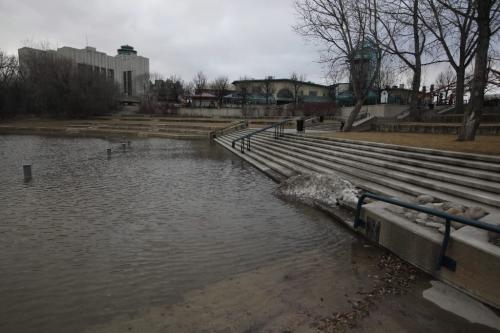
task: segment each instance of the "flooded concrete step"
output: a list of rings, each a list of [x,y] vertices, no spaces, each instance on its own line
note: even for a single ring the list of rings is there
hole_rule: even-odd
[[[381,167],[387,170],[393,170],[423,177],[427,179],[434,179],[445,182],[469,187],[481,190],[500,194],[500,182],[496,182],[473,177],[456,174],[452,174],[421,167],[408,166],[400,163],[392,162],[388,162],[376,157],[366,157],[359,155],[346,153],[331,149],[291,141],[281,140],[276,140],[270,136],[266,135],[258,135],[253,138],[267,140],[269,144],[288,149],[295,152],[303,153],[307,153],[317,157],[340,163],[347,161],[349,166],[351,162],[362,163],[368,167],[372,165],[377,167]],[[474,176],[474,171],[470,173]]]
[[[484,170],[496,172],[500,172],[500,158],[494,156],[470,154],[458,153],[426,149],[426,151],[421,151],[405,150],[410,147],[387,145],[379,146],[355,141],[343,142],[346,140],[336,140],[320,138],[313,138],[292,134],[285,134],[285,137],[293,138],[299,140],[315,143],[321,143],[330,145],[334,147],[344,147],[357,150],[361,150],[383,154],[409,158],[424,161],[438,162],[438,163],[471,168],[478,170]],[[443,152],[442,156],[437,152]],[[484,161],[478,158],[484,157]],[[401,149],[393,148],[400,147]],[[469,156],[469,158],[464,157]]]
[[[232,148],[231,144],[228,140],[224,140],[220,138],[216,138],[214,141],[238,156],[252,165],[264,173],[269,177],[278,183],[289,177],[297,173],[292,170],[262,158],[252,152],[248,152],[243,154],[237,149]]]
[[[332,146],[328,144],[306,141],[285,136],[279,139],[282,141],[286,141],[311,147],[315,147],[332,152],[346,153],[354,159],[357,156],[371,158],[382,161],[387,161],[399,165],[405,165],[419,167],[426,169],[439,171],[452,174],[467,176],[480,179],[497,182],[500,182],[500,173],[491,171],[480,170],[440,163],[404,157],[390,155],[383,153],[373,152],[347,147]]]
[[[349,169],[349,172],[363,171],[382,178],[401,181],[405,183],[410,187],[414,185],[436,191],[475,201],[478,203],[500,207],[500,195],[494,193],[486,192],[480,190],[436,180],[392,170],[387,169],[344,159],[337,158],[326,155],[303,150],[298,152],[278,143],[272,143],[266,140],[258,141],[261,139],[254,138],[253,143],[255,145],[260,144],[260,148],[264,147],[270,149],[314,163],[329,168],[333,168],[337,170]]]
[[[318,165],[323,171],[326,169],[341,176],[342,174],[361,179],[360,182],[352,181],[357,186],[363,189],[363,184],[367,181],[390,188],[397,191],[413,196],[417,196],[423,194],[428,194],[440,200],[456,202],[468,206],[481,206],[488,210],[498,210],[496,203],[491,204],[491,200],[473,196],[464,196],[462,192],[459,195],[438,189],[426,187],[415,184],[411,184],[406,181],[390,177],[383,176],[367,171],[355,168],[341,167],[337,164],[333,163],[330,164],[309,159],[305,159],[301,156],[292,156],[288,153],[281,153],[275,150],[269,149],[266,147],[259,147],[264,151],[268,153],[273,154],[289,161],[292,161],[306,167],[310,167],[318,170]],[[388,193],[383,194],[390,195]]]
[[[255,139],[252,145],[254,153],[260,150],[287,161],[318,172],[334,172],[342,176],[348,175],[351,179],[355,177],[359,181],[353,181],[357,186],[363,188],[362,183],[367,182],[384,186],[408,195],[412,195],[429,194],[441,200],[448,201],[452,201],[469,206],[480,205],[490,209],[496,210],[499,206],[497,198],[490,196],[486,196],[482,193],[475,192],[468,189],[461,188],[457,190],[452,184],[441,183],[435,186],[436,181],[416,183],[411,181],[416,177],[402,174],[396,175],[400,177],[394,177],[394,172],[379,174],[373,172],[372,167],[367,169],[361,169],[354,165],[349,166],[339,163],[326,161],[322,158],[317,158],[298,153],[293,153],[286,149],[269,146],[267,142],[262,143]],[[232,138],[238,137],[237,132]]]
[[[405,198],[410,199],[414,194],[410,194],[398,191],[390,187],[385,186],[378,183],[371,182],[368,180],[359,178],[353,175],[333,170],[309,163],[304,163],[304,161],[295,159],[294,158],[288,159],[278,155],[277,157],[274,157],[274,161],[300,174],[320,173],[325,174],[334,174],[350,181],[358,187],[366,191],[378,194],[387,195],[392,197]],[[232,148],[230,143],[236,136],[224,139],[225,142],[224,147],[231,151],[231,152],[240,154],[238,145],[236,149]],[[275,154],[268,154],[258,149],[252,151],[252,154],[258,154],[267,158],[270,156],[275,156]],[[246,153],[242,155],[248,155]]]

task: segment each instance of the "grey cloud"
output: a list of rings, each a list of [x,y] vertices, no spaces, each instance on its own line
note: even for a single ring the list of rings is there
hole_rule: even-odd
[[[259,0],[247,1],[225,0],[213,1],[191,0],[173,1],[145,0],[141,1],[121,0],[102,1],[94,0],[83,1],[65,0],[46,1],[34,0],[0,0],[0,47],[13,54],[26,38],[35,41],[49,41],[52,47],[60,46],[85,47],[85,35],[90,45],[109,54],[114,54],[120,45],[127,43],[136,47],[140,54],[150,58],[151,71],[165,75],[176,74],[189,81],[198,70],[202,70],[211,78],[220,75],[227,75],[232,81],[244,75],[260,78],[269,75],[288,77],[292,71],[306,74],[308,80],[323,82],[323,67],[317,63],[319,55],[315,46],[294,33],[292,28],[295,18],[292,0]]]

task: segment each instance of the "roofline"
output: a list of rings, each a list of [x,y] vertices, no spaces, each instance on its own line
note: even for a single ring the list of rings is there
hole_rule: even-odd
[[[271,79],[270,81],[275,82],[279,82],[277,81],[284,82],[291,82],[289,83],[298,82],[304,84],[315,86],[323,88],[329,88],[333,86],[334,85],[323,85],[311,82],[303,81],[297,81],[287,78],[283,78],[281,79]],[[269,80],[263,79],[250,79],[248,80],[237,80],[232,82],[233,85],[240,83],[246,82],[251,83],[263,83],[268,81]]]

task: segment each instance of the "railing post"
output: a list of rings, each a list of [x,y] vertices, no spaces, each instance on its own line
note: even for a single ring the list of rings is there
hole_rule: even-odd
[[[358,226],[362,225],[362,221],[360,216],[361,214],[362,207],[364,203],[364,200],[366,196],[367,195],[363,194],[359,197],[357,205],[355,218],[353,226],[355,230]]]
[[[439,257],[437,270],[441,270],[440,269],[443,265],[452,271],[456,271],[456,262],[452,259],[446,256],[446,252],[450,238],[451,227],[450,226],[451,223],[449,218],[446,218],[444,236],[442,244],[440,251],[440,255]]]

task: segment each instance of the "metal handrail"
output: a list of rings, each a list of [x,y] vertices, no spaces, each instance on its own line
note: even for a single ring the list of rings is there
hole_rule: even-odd
[[[277,139],[284,135],[284,128],[285,124],[293,120],[295,118],[289,118],[291,119],[286,119],[263,128],[254,131],[237,138],[232,141],[232,147],[235,148],[237,141],[240,141],[240,149],[241,153],[244,153],[245,147],[245,139],[246,141],[246,149],[251,151],[250,142],[250,138],[254,135],[268,130],[273,128],[275,129],[274,134],[274,138]]]
[[[243,120],[235,122],[234,122],[229,125],[225,127],[216,129],[210,132],[209,134],[210,140],[212,140],[220,135],[223,135],[225,131],[236,128],[239,129],[248,127],[248,120]]]
[[[440,251],[437,270],[444,266],[453,271],[456,269],[456,261],[451,258],[446,256],[446,251],[450,237],[450,227],[451,221],[455,221],[467,225],[493,232],[500,233],[500,226],[449,214],[445,212],[423,206],[405,202],[395,199],[370,193],[364,193],[359,197],[357,205],[354,223],[354,228],[365,225],[365,222],[361,218],[361,209],[366,198],[369,198],[421,212],[440,217],[445,219],[445,231],[443,240]]]

